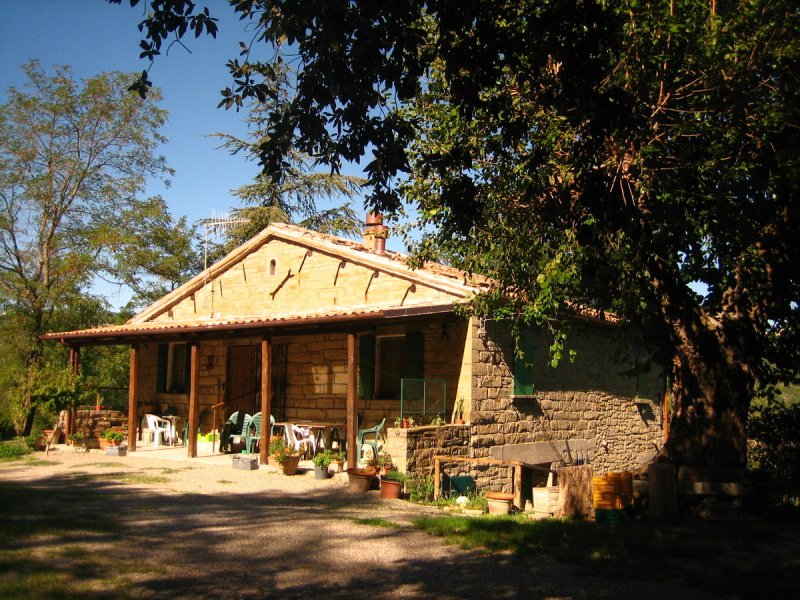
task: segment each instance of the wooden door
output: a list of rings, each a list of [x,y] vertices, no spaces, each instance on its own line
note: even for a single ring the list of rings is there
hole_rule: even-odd
[[[260,411],[261,404],[260,393],[260,348],[256,345],[250,346],[230,346],[228,350],[226,417],[236,411],[243,411],[251,415]]]

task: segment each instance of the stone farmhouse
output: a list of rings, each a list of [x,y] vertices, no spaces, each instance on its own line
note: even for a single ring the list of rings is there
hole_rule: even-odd
[[[589,463],[599,472],[633,468],[663,445],[664,377],[658,373],[639,373],[613,360],[620,325],[588,313],[570,342],[578,357],[551,368],[546,331],[530,331],[522,337],[527,360],[515,359],[513,340],[505,323],[457,316],[454,307],[490,286],[492,282],[437,263],[412,270],[402,255],[384,250],[386,228],[379,220],[367,225],[363,242],[350,241],[284,224],[273,224],[215,264],[124,323],[45,336],[70,347],[75,366],[82,345],[121,344],[131,346],[129,415],[140,415],[166,403],[188,419],[190,430],[207,432],[236,410],[273,415],[278,421],[323,421],[344,423],[349,465],[355,465],[357,429],[373,426],[385,418],[384,439],[396,465],[414,473],[430,473],[433,455],[458,456],[468,459],[457,466],[482,482],[505,488],[510,474],[506,461],[535,465]],[[400,414],[424,419],[421,426],[401,430],[392,425]],[[136,451],[138,418],[128,420],[128,451]],[[435,413],[445,418],[445,426],[429,426],[425,421]],[[262,431],[261,460],[266,460],[268,427]],[[188,436],[188,454],[196,456],[196,436]]]

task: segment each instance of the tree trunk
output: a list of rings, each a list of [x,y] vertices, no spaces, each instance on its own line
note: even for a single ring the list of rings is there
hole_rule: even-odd
[[[670,423],[665,455],[675,465],[724,467],[740,467],[746,464],[746,420],[755,382],[746,340],[734,323],[710,317],[689,298],[681,305],[681,294],[664,293],[661,297],[662,316],[666,322],[674,351],[672,366],[674,411]]]

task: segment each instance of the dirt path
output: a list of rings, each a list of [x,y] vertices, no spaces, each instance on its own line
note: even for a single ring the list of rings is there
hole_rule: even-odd
[[[50,569],[55,593],[78,589],[83,597],[186,598],[364,598],[700,598],[694,590],[633,580],[619,581],[586,577],[569,565],[550,560],[462,550],[411,528],[411,520],[425,514],[439,514],[437,509],[381,499],[377,493],[350,495],[343,474],[322,482],[306,476],[287,477],[262,470],[248,472],[221,466],[150,459],[134,455],[116,459],[99,453],[84,454],[62,448],[48,457],[53,464],[34,466],[24,462],[0,463],[0,484],[3,496],[16,506],[6,507],[10,514],[30,516],[37,531],[12,540],[11,549],[23,553],[19,570]]]

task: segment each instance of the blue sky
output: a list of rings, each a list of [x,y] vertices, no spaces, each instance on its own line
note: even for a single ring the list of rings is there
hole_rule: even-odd
[[[249,39],[247,32],[224,0],[207,0],[197,4],[209,6],[214,16],[218,17],[220,30],[216,39],[204,35],[197,39],[190,35],[186,42],[191,52],[174,45],[168,55],[160,57],[150,72],[150,78],[162,91],[164,98],[160,105],[169,111],[169,121],[161,131],[169,141],[160,150],[176,173],[168,189],[154,181],[147,189],[147,195],[160,195],[164,197],[173,215],[177,217],[186,215],[192,222],[211,217],[212,211],[226,211],[237,204],[229,191],[252,180],[258,170],[257,164],[217,148],[219,140],[207,136],[215,131],[243,135],[246,129],[242,121],[247,113],[215,108],[220,100],[219,90],[227,86],[231,78],[224,63],[238,55],[238,42]],[[5,102],[8,86],[22,87],[26,79],[19,67],[31,59],[38,59],[47,70],[54,65],[71,65],[75,79],[87,78],[105,71],[141,72],[149,63],[138,58],[141,35],[137,27],[143,16],[142,5],[131,8],[127,0],[120,5],[112,5],[103,0],[0,0],[0,102]],[[124,303],[125,298],[116,298],[108,291],[109,300],[115,305]],[[358,199],[353,205],[359,212],[362,207]],[[346,172],[360,174],[354,167]]]

